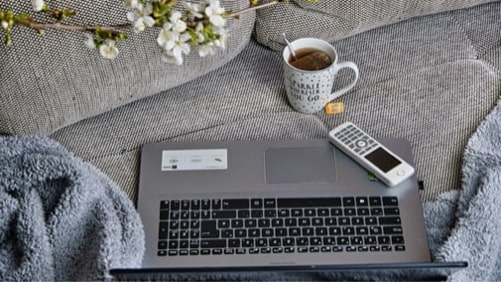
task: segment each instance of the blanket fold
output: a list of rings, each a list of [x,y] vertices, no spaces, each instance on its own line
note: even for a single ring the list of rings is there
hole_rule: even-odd
[[[113,267],[136,267],[140,266],[144,250],[144,236],[141,221],[133,205],[124,193],[108,178],[92,166],[75,157],[56,142],[44,137],[20,136],[16,137],[0,137],[0,281],[16,281],[89,280],[104,279],[109,269]]]
[[[442,194],[436,202],[424,203],[425,218],[429,236],[429,240],[434,258],[440,261],[468,261],[469,265],[467,269],[454,273],[448,281],[501,281],[501,240],[499,236],[501,230],[501,100],[498,103],[469,140],[464,154],[462,172],[462,185],[461,189]]]

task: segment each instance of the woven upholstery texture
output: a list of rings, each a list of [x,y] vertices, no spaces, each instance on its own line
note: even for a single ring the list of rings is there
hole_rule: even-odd
[[[501,94],[501,75],[499,60],[501,45],[499,33],[501,8],[501,1],[472,8],[411,19],[369,31],[334,43],[341,61],[353,61],[360,67],[360,79],[355,88],[338,99],[346,104],[344,114],[329,116],[322,113],[307,116],[294,111],[287,102],[283,80],[281,53],[269,49],[252,40],[238,56],[222,67],[187,83],[64,128],[50,135],[77,155],[94,164],[118,183],[132,199],[136,197],[140,150],[143,143],[164,141],[231,140],[309,138],[325,138],[329,129],[345,121],[353,121],[375,137],[388,138],[405,138],[411,141],[419,179],[424,181],[423,200],[432,200],[441,192],[460,187],[460,170],[463,150],[470,136],[492,108]],[[336,83],[338,87],[350,79],[351,72],[341,73]]]
[[[156,41],[160,28],[153,28],[137,34],[130,28],[125,30],[129,38],[118,43],[120,53],[116,59],[110,60],[102,58],[97,50],[91,50],[84,46],[84,33],[79,31],[46,30],[45,36],[38,36],[35,30],[17,26],[13,30],[13,43],[10,47],[0,43],[0,106],[0,133],[21,134],[49,134],[58,129],[78,121],[107,111],[117,107],[179,85],[217,68],[228,62],[242,50],[250,39],[254,21],[255,13],[245,13],[240,19],[228,19],[227,27],[230,39],[225,50],[218,49],[215,55],[200,59],[195,49],[191,52],[183,66],[179,67],[162,62],[161,57],[161,50]],[[51,8],[75,8],[77,15],[64,23],[83,25],[120,25],[128,23],[122,0],[106,0],[102,1],[84,0],[46,0]],[[31,1],[9,0],[1,0],[0,9],[12,8],[14,12],[31,11]],[[238,11],[248,6],[248,0],[224,0],[220,3],[228,10]],[[43,15],[35,14],[35,18],[40,21],[47,19]],[[4,34],[0,31],[0,39],[4,41]]]
[[[330,41],[342,39],[368,30],[397,22],[414,17],[470,7],[481,4],[491,2],[496,0],[377,0],[373,1],[359,0],[335,1],[321,0],[316,3],[310,3],[305,0],[294,0],[287,3],[281,3],[267,9],[258,10],[254,35],[258,42],[275,50],[281,49],[285,44],[282,34],[286,33],[289,40],[305,37],[321,38]]]

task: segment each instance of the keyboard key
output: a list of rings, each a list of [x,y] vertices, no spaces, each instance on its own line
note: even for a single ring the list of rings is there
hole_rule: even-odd
[[[275,208],[276,206],[276,200],[274,199],[265,199],[264,202],[264,208],[268,209],[269,208]]]
[[[164,200],[160,202],[160,209],[163,210],[168,210],[169,208],[169,202],[168,200]]]
[[[282,243],[283,246],[293,246],[295,245],[295,241],[294,238],[286,237],[288,238],[283,238]]]
[[[242,228],[244,223],[243,220],[239,219],[237,220],[235,219],[231,221],[231,227],[234,228]]]
[[[250,228],[256,227],[257,225],[257,220],[253,219],[247,219],[249,220],[245,220],[245,227]]]
[[[305,207],[303,208],[312,207],[332,207],[341,206],[341,198],[288,198],[284,199],[278,199],[278,208],[286,208]]]
[[[163,220],[168,220],[169,218],[169,214],[170,214],[169,210],[160,210],[160,219]]]
[[[200,243],[201,248],[225,248],[226,246],[226,240],[222,239],[212,239],[210,240],[201,240],[201,245]]]
[[[287,228],[276,228],[275,231],[275,236],[280,237],[288,236],[287,235]]]
[[[242,242],[242,247],[254,247],[254,240],[252,239],[243,239]]]
[[[165,221],[161,221],[159,225],[159,238],[160,240],[169,238],[168,237],[168,229],[169,223]]]
[[[196,200],[191,200],[191,210],[196,210],[200,209],[201,205],[200,200],[198,200],[194,199]]]
[[[260,229],[249,229],[248,232],[248,237],[254,237],[252,238],[258,237],[262,236],[261,235]]]
[[[274,227],[280,227],[284,226],[284,220],[281,218],[276,218],[271,221],[271,225]]]
[[[383,197],[383,199],[382,201],[384,206],[398,206],[398,198],[396,197]]]
[[[397,245],[399,245],[404,244],[404,240],[403,236],[392,236],[391,238],[392,244]]]
[[[389,236],[379,236],[378,239],[378,243],[381,245],[386,245],[391,243],[390,238]]]
[[[259,219],[258,222],[258,227],[270,227],[271,225],[271,223],[269,219]]]
[[[159,241],[158,244],[158,249],[167,249],[167,241]]]
[[[255,209],[256,208],[262,208],[263,206],[263,200],[261,199],[252,199],[251,202],[251,208]]]
[[[250,216],[250,211],[248,210],[238,210],[238,218],[249,218]]]
[[[389,227],[383,227],[383,231],[385,235],[388,234],[388,235],[397,234],[402,234],[403,232],[402,228],[399,226],[391,226]]]
[[[277,238],[271,238],[269,241],[269,245],[273,247],[280,246],[281,246],[281,240]]]
[[[274,234],[273,229],[269,228],[265,228],[267,229],[263,229],[262,232],[262,236],[265,237],[272,237]]]
[[[251,217],[254,218],[259,218],[264,216],[264,214],[263,210],[252,210],[251,213]]]
[[[353,197],[344,197],[343,200],[343,206],[346,207],[351,207],[355,206],[355,198]]]
[[[265,248],[261,248],[260,251],[262,254],[267,254],[271,253],[271,248],[267,247]]]
[[[261,247],[268,246],[268,242],[267,239],[259,238],[260,239],[256,239],[255,242],[255,246],[257,247]]]
[[[221,201],[220,199],[213,199],[211,202],[211,207],[213,210],[217,210],[221,209],[222,206]]]
[[[179,210],[180,208],[180,201],[178,200],[174,200],[172,201],[171,201],[170,205],[170,209],[173,210]]]
[[[204,238],[219,238],[219,230],[217,230],[217,222],[214,220],[210,220],[206,221],[203,221],[201,227],[201,237]]]
[[[222,201],[222,208],[225,209],[245,209],[249,208],[249,200],[247,199],[228,199]]]
[[[369,202],[367,197],[357,197],[356,200],[356,206],[359,207],[365,207],[369,205]]]
[[[382,225],[397,225],[401,224],[401,218],[399,217],[380,217],[379,220],[379,224]]]
[[[202,204],[201,208],[204,210],[210,210],[210,200],[202,200],[201,204]]]
[[[190,200],[182,200],[181,203],[181,210],[189,210],[190,208]]]
[[[369,197],[369,202],[371,207],[374,206],[381,206],[382,204],[381,198],[379,197]]]
[[[405,251],[405,246],[403,245],[399,245],[395,246],[395,251]]]
[[[236,211],[232,210],[221,210],[219,211],[212,211],[212,215],[211,213],[213,219],[222,219],[220,218],[228,219],[232,219],[237,217],[237,215]]]
[[[400,208],[396,207],[394,208],[384,208],[384,215],[398,215],[400,214],[399,209]]]
[[[247,230],[245,229],[239,229],[235,230],[235,237],[240,238],[248,237],[247,236]]]
[[[230,226],[230,220],[226,219],[224,220],[218,220],[218,228],[222,229],[227,228],[231,227]]]

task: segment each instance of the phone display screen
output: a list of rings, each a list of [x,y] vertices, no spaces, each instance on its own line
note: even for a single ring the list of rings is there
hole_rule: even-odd
[[[382,171],[386,173],[387,172],[401,163],[401,162],[394,157],[385,150],[383,148],[379,148],[364,157]]]

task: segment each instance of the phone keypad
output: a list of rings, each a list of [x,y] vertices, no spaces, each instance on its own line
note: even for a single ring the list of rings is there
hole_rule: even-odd
[[[344,144],[351,150],[359,155],[363,155],[374,148],[378,147],[378,143],[373,139],[356,127],[352,125],[348,125],[348,126],[337,132],[334,136]]]

